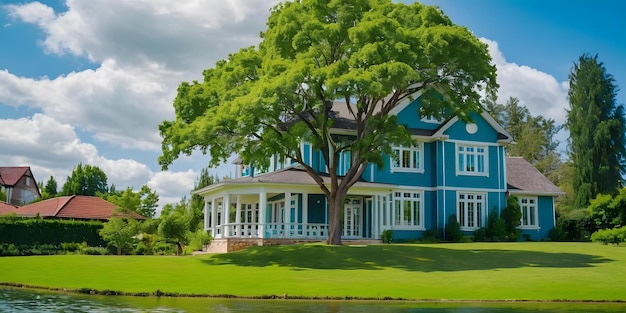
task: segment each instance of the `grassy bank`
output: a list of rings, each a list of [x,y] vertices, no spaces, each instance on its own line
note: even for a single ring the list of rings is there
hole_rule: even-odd
[[[74,255],[0,258],[0,282],[17,283],[54,288],[112,290],[134,293],[157,291],[190,294],[252,296],[284,295],[310,297],[335,297],[429,299],[516,300],[626,300],[623,289],[626,284],[626,248],[588,243],[468,243],[466,244],[341,246],[310,245],[257,247],[229,254],[179,257],[149,256],[100,256]]]

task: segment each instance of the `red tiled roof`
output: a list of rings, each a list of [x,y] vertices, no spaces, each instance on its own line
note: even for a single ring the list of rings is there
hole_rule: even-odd
[[[117,210],[118,206],[101,198],[90,196],[84,196],[76,195],[74,196],[65,196],[53,198],[23,206],[16,211],[19,216],[35,216],[38,214],[42,217],[50,217],[70,219],[80,219],[107,220],[113,217],[124,217],[136,219],[145,219],[147,218],[134,212],[121,212]]]
[[[4,202],[0,201],[0,215],[8,214],[17,212],[18,206]]]
[[[0,184],[7,186],[12,186],[16,185],[20,178],[24,176],[31,168],[27,166],[22,166],[20,167],[0,167]]]
[[[545,195],[557,196],[566,194],[561,189],[556,186],[546,177],[530,163],[521,157],[506,157],[506,170],[508,190],[512,194]]]

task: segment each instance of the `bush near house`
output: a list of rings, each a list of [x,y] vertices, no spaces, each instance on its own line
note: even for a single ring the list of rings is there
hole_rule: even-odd
[[[591,235],[591,240],[595,242],[599,242],[605,245],[610,244],[618,245],[621,243],[626,241],[626,226],[622,227],[617,227],[610,229],[605,229],[599,230],[595,232]]]

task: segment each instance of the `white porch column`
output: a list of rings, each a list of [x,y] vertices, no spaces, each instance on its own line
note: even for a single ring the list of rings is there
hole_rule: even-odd
[[[216,238],[217,217],[217,207],[216,198],[212,198],[211,211],[211,234],[213,238]]]
[[[286,192],[285,195],[285,200],[284,217],[283,226],[285,230],[285,236],[290,237],[292,236],[291,212],[291,192]]]
[[[229,211],[230,209],[230,195],[228,194],[224,194],[224,196],[222,206],[222,226],[223,236],[226,237],[230,237],[231,233],[228,233],[229,227],[229,226],[224,225],[230,223]]]
[[[259,217],[258,221],[259,229],[259,237],[261,238],[265,238],[265,226],[266,220],[267,200],[267,196],[266,192],[261,192],[259,195]]]
[[[379,216],[380,206],[379,202],[380,200],[380,196],[375,196],[372,205],[373,205],[372,218],[373,234],[372,234],[374,239],[379,239],[380,233],[381,232],[380,227],[380,220]]]
[[[302,193],[302,227],[303,235],[305,236],[308,234],[306,234],[308,227],[308,193]]]
[[[204,227],[203,227],[205,231],[209,229],[210,221],[210,215],[211,217],[209,210],[209,203],[206,198],[203,197],[204,201],[204,206],[203,210],[204,214]]]
[[[242,196],[238,195],[236,197],[236,215],[235,220],[236,226],[235,230],[236,232],[236,236],[238,237],[242,236],[241,216],[241,203],[240,199],[241,197]]]

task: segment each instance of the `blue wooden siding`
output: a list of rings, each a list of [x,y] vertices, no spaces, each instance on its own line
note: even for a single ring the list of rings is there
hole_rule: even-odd
[[[555,219],[554,212],[553,204],[553,200],[552,196],[538,196],[537,199],[538,221],[539,225],[539,229],[528,229],[522,230],[522,234],[530,235],[530,238],[535,240],[547,238],[549,237],[549,231],[554,228]]]

